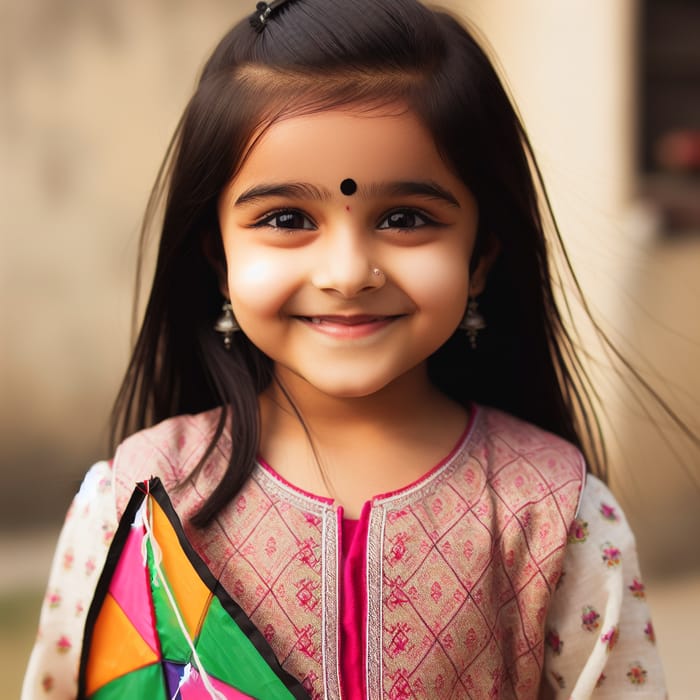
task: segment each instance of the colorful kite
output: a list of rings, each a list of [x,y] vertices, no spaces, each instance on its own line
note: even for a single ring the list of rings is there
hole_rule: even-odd
[[[160,481],[152,478],[137,487],[121,520],[88,615],[79,674],[79,700],[113,700],[127,698],[161,700],[274,700],[309,699],[300,682],[282,669],[265,639],[242,610],[226,593],[187,540],[177,515]]]

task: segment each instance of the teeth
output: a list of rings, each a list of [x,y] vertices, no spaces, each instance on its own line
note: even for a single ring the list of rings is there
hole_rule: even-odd
[[[321,319],[317,317],[311,317],[311,322],[314,324],[320,325],[321,323]]]

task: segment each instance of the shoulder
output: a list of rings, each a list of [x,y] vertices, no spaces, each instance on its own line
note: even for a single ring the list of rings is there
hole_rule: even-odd
[[[518,459],[527,462],[534,462],[548,471],[557,466],[569,471],[583,482],[585,478],[586,467],[584,457],[576,446],[561,437],[521,419],[494,408],[480,406],[477,410],[475,429],[475,436],[483,442],[488,454],[489,461],[497,465],[507,460]]]
[[[531,506],[543,513],[553,509],[559,513],[567,530],[577,513],[586,477],[585,461],[580,451],[572,444],[560,437],[502,411],[486,407],[477,407],[469,451],[484,472],[489,486],[512,511]]]
[[[221,409],[217,408],[200,414],[176,416],[130,436],[117,448],[113,462],[116,497],[118,507],[127,501],[136,483],[154,477],[159,477],[167,489],[182,483],[202,460],[215,435],[221,415]],[[217,445],[219,450],[227,448],[231,442],[226,431]]]
[[[634,536],[626,517],[624,511],[607,485],[599,479],[592,475],[588,475],[581,499],[580,509],[577,515],[577,525],[581,534],[578,539],[572,531],[569,542],[576,544],[586,541],[595,541],[601,547],[607,542],[634,547]]]

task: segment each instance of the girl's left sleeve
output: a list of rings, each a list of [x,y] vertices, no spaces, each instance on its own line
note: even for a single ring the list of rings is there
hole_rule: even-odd
[[[667,697],[664,678],[637,558],[635,540],[621,509],[606,486],[594,477],[588,476],[578,515],[570,529],[562,576],[552,600],[545,631],[545,660],[542,685],[550,688],[550,696],[560,700],[663,700]]]
[[[82,646],[83,630],[89,606],[113,536],[116,529],[116,513],[111,465],[107,462],[99,462],[90,469],[72,503],[60,535],[51,569],[47,591],[40,615],[38,635],[28,663],[20,700],[71,700],[76,697],[78,665]]]

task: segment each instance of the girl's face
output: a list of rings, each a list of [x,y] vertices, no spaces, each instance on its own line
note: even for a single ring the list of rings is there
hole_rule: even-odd
[[[367,396],[379,391],[421,364],[451,336],[462,318],[469,293],[477,294],[484,285],[487,263],[481,263],[470,281],[469,264],[477,227],[477,206],[471,193],[443,162],[429,133],[411,112],[346,110],[287,118],[272,125],[253,147],[238,174],[224,190],[218,206],[227,267],[227,285],[235,315],[243,331],[256,346],[274,360],[279,379],[341,398]]]

